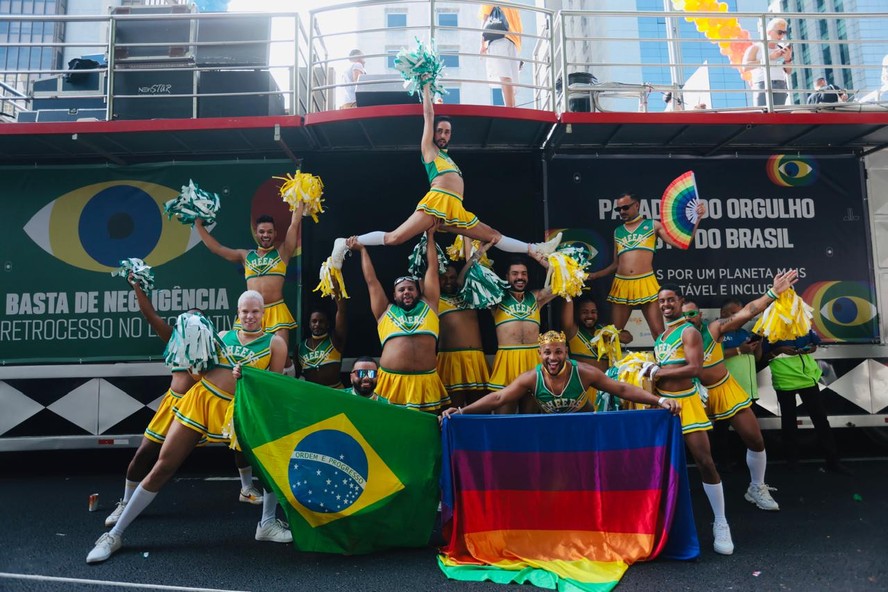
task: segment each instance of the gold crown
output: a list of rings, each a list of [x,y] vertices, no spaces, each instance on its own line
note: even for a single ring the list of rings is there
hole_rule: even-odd
[[[559,331],[549,331],[539,336],[539,344],[540,346],[548,344],[557,343],[567,343],[566,336],[563,332]]]

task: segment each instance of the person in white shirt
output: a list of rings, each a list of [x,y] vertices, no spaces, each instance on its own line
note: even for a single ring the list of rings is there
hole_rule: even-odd
[[[768,60],[770,79],[774,105],[785,105],[788,97],[787,86],[788,75],[791,73],[792,47],[785,41],[788,27],[787,21],[781,18],[775,18],[768,22],[766,31],[767,43],[754,43],[745,51],[743,59],[744,71],[752,72],[751,87],[760,92],[755,92],[753,96],[755,106],[766,106],[766,89],[767,81],[765,69],[765,51],[768,51]]]
[[[340,82],[343,86],[340,87],[340,109],[347,109],[356,107],[356,93],[357,83],[361,76],[366,73],[365,68],[365,60],[364,55],[360,49],[353,49],[349,54],[350,62],[347,69],[340,75]]]

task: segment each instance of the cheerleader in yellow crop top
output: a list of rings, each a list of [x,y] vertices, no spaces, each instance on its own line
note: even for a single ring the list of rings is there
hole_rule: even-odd
[[[429,179],[430,189],[417,205],[411,216],[393,231],[375,231],[359,235],[356,239],[365,246],[399,245],[419,235],[434,224],[440,224],[450,231],[486,243],[491,243],[503,251],[541,256],[552,254],[560,241],[560,233],[545,243],[529,243],[505,236],[478,219],[476,215],[466,209],[463,202],[464,182],[461,171],[447,151],[451,139],[452,125],[448,117],[436,118],[428,84],[423,89],[423,110],[424,124],[421,145],[422,161]]]

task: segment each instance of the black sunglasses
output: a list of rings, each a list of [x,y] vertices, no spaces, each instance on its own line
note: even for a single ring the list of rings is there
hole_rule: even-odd
[[[630,210],[629,209],[634,206],[637,205],[637,201],[627,205],[619,206],[615,206],[615,210],[619,212]]]
[[[786,30],[776,30],[776,33],[781,35],[785,35],[789,32]]]

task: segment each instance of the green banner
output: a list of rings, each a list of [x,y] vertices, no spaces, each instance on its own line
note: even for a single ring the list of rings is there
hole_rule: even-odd
[[[132,290],[124,278],[112,276],[122,258],[142,258],[155,272],[155,290],[150,297],[159,314],[172,324],[179,313],[194,307],[202,309],[220,330],[231,327],[238,297],[245,288],[243,269],[210,253],[190,226],[165,218],[162,203],[176,196],[190,180],[221,197],[221,209],[212,233],[222,244],[234,248],[254,248],[251,220],[263,212],[273,215],[281,237],[286,230],[290,214],[277,193],[280,182],[272,177],[294,172],[290,161],[254,162],[172,163],[124,167],[102,166],[7,168],[0,170],[0,181],[4,190],[0,220],[2,275],[0,329],[0,363],[84,362],[162,359],[163,345],[141,316]],[[298,310],[298,256],[288,270],[285,297],[294,313]]]

